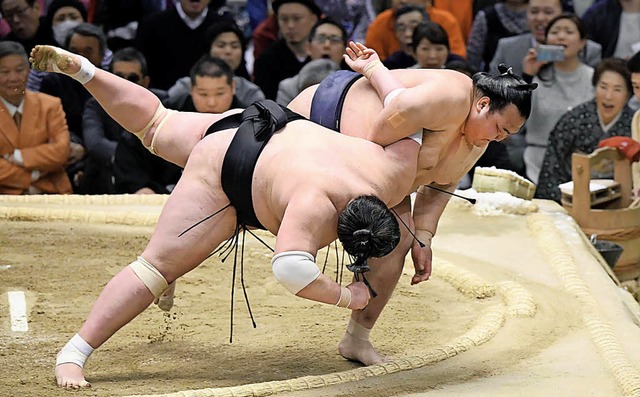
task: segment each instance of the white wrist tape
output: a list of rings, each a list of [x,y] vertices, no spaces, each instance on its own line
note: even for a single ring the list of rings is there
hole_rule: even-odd
[[[352,298],[352,294],[351,290],[346,287],[342,286],[340,288],[340,294],[338,302],[337,301],[336,306],[341,307],[348,308],[351,303]]]
[[[384,100],[383,101],[383,106],[385,107],[398,95],[403,91],[407,89],[405,88],[399,88],[394,90],[393,90],[385,96]]]
[[[82,368],[88,358],[92,353],[94,349],[78,334],[75,334],[65,346],[60,351],[56,359],[56,365],[67,363],[72,363],[77,365]]]
[[[276,279],[286,288],[292,293],[296,294],[305,287],[317,279],[321,273],[315,262],[314,257],[307,252],[299,251],[290,251],[277,254],[272,258],[272,271]]]
[[[63,71],[58,68],[57,62],[53,62],[52,68],[56,72],[65,74],[78,81],[84,85],[94,77],[96,69],[95,65],[94,65],[86,58],[76,54],[73,54],[65,50],[57,49],[59,56],[73,56],[81,58],[81,66],[79,71],[74,74],[70,74]]]
[[[137,259],[129,265],[136,275],[149,290],[153,294],[155,298],[159,298],[168,287],[169,285],[163,275],[151,264],[141,257],[139,255]]]
[[[422,143],[423,129],[420,129],[419,131],[413,134],[408,137],[416,142],[420,145],[422,145]]]

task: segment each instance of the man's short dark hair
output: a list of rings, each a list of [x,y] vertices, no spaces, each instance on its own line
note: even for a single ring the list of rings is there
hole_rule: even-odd
[[[0,59],[1,59],[7,56],[14,55],[18,55],[24,58],[26,63],[28,63],[28,57],[26,52],[24,48],[20,43],[13,41],[0,41]]]
[[[640,51],[636,52],[629,60],[628,59],[627,66],[631,73],[640,73]]]
[[[222,77],[226,77],[227,84],[231,85],[234,77],[234,73],[230,66],[223,60],[219,58],[210,56],[209,54],[206,54],[197,61],[191,69],[190,74],[191,84],[196,85],[196,76],[205,77],[211,77],[215,78]]]
[[[345,46],[347,42],[348,36],[346,31],[343,26],[339,23],[329,18],[321,18],[314,25],[311,30],[307,41],[311,42],[316,34],[317,29],[321,26],[325,24],[329,24],[338,28],[341,32],[342,40]]]
[[[89,37],[94,37],[98,40],[100,53],[103,57],[105,55],[107,47],[107,40],[103,30],[99,27],[90,23],[81,23],[70,31],[66,38],[64,46],[65,46],[65,50],[69,48],[71,38],[74,34],[78,34],[82,36]]]
[[[119,50],[114,53],[109,67],[109,71],[113,72],[113,64],[116,62],[137,62],[140,66],[143,76],[148,76],[148,68],[146,59],[142,53],[133,47],[126,47]]]

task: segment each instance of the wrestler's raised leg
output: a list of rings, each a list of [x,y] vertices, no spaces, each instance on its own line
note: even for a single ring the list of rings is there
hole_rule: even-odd
[[[155,118],[155,122],[150,126],[149,131],[144,138],[144,146],[150,146],[156,128],[162,121],[166,114],[166,110],[154,117],[160,105],[160,100],[149,90],[139,85],[100,69],[95,69],[95,75],[83,85],[99,103],[108,114],[125,129],[131,132],[140,132]],[[211,124],[224,115],[216,116],[209,114],[178,112],[170,116],[162,128],[162,134],[155,146],[156,152],[159,156],[182,167],[186,164],[187,159],[192,149],[200,140],[204,131]],[[30,62],[35,70],[50,72],[56,72],[54,64],[61,73],[73,76],[80,71],[84,57],[53,46],[38,45],[33,48],[30,55]]]
[[[228,204],[228,199],[223,193],[217,173],[212,171],[216,169],[211,153],[210,140],[203,140],[201,145],[195,147],[181,178],[164,207],[149,243],[141,256],[156,268],[164,279],[169,283],[196,267],[222,242],[232,235],[236,221],[235,210],[231,207],[179,237],[177,236],[189,227]],[[154,296],[147,287],[130,267],[126,267],[110,280],[98,298],[78,334],[92,348],[98,348],[118,330],[128,323],[152,303]],[[55,367],[55,374],[58,385],[62,387],[75,388],[89,385],[85,380],[82,367],[72,363],[64,363]]]
[[[370,301],[365,309],[353,311],[345,334],[339,344],[338,348],[341,355],[347,359],[360,362],[366,365],[372,365],[385,361],[385,357],[379,354],[369,340],[369,332],[376,322],[385,306],[389,300],[402,273],[405,259],[413,243],[413,238],[401,223],[400,228],[402,236],[399,244],[391,253],[383,258],[367,260],[372,270],[366,273],[366,277],[378,295]],[[413,228],[413,222],[411,216],[410,198],[408,197],[394,209],[409,227]]]

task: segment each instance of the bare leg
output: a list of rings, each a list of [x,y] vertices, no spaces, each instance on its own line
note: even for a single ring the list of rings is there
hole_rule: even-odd
[[[161,102],[150,90],[103,70],[96,69],[94,77],[83,85],[99,103],[108,114],[125,129],[131,132],[138,132],[144,129],[153,118]],[[182,167],[186,164],[187,159],[193,148],[201,139],[208,126],[225,115],[219,115],[185,112],[178,112],[167,119],[155,147],[159,156]],[[64,74],[73,75],[80,70],[82,59],[80,55],[70,53],[57,47],[38,45],[31,51],[30,62],[35,70],[54,72],[54,63]],[[165,114],[161,114],[145,136],[144,144],[149,147],[156,128]]]
[[[347,330],[339,344],[338,349],[340,354],[347,359],[360,362],[366,365],[371,365],[384,362],[385,358],[376,351],[368,339],[369,330],[373,327],[390,298],[402,272],[405,258],[413,243],[413,238],[402,224],[400,224],[402,236],[399,245],[388,255],[383,258],[368,261],[372,270],[365,275],[378,295],[370,301],[365,309],[353,311]],[[408,226],[413,227],[413,223],[411,219],[410,199],[406,198],[403,202],[394,208]]]
[[[215,159],[211,159],[211,141],[204,140],[201,145],[203,149],[195,148],[183,175],[162,211],[158,223],[147,247],[141,256],[156,267],[169,283],[196,267],[208,256],[213,249],[232,234],[235,226],[236,219],[234,210],[229,208],[180,237],[178,235],[192,225],[228,204],[228,199],[223,192],[216,173],[212,171]],[[92,308],[79,334],[91,347],[98,348],[118,330],[128,323],[153,302],[154,296],[130,268],[126,267],[115,276],[106,286]],[[84,378],[83,369],[71,362],[56,366],[55,373],[58,385],[62,387],[75,388],[89,385]]]

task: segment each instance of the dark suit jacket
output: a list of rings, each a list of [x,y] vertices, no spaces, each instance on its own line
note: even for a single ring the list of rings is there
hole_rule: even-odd
[[[72,187],[64,169],[69,153],[69,144],[70,140],[63,109],[59,99],[45,94],[27,91],[25,95],[22,120],[19,130],[12,117],[0,101],[0,156],[13,153],[14,149],[19,149],[22,153],[24,165],[19,166],[0,158],[0,194],[22,194],[26,192],[31,184],[31,171],[37,169],[43,175],[32,185],[46,193],[72,193]]]

